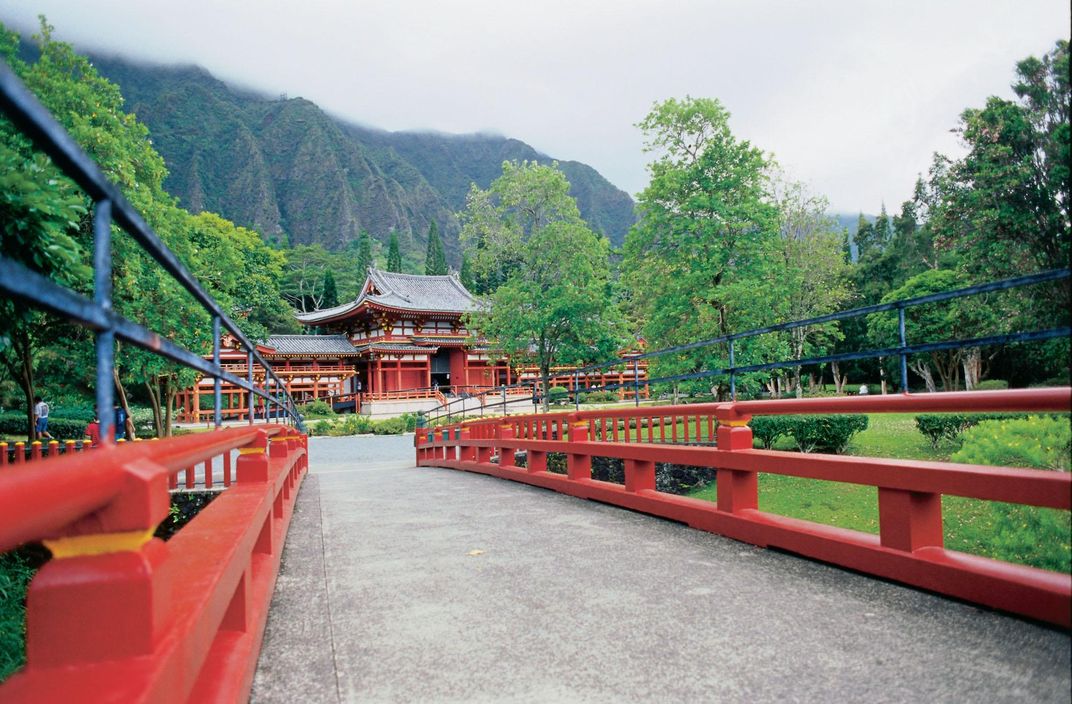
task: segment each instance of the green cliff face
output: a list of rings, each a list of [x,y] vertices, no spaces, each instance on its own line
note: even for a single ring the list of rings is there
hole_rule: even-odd
[[[363,228],[384,243],[392,230],[399,233],[402,250],[416,259],[423,255],[429,223],[437,221],[449,262],[460,265],[456,212],[462,210],[471,182],[485,189],[500,173],[504,159],[552,160],[521,141],[498,136],[386,132],[341,122],[305,99],[273,98],[229,87],[200,68],[135,65],[116,59],[94,59],[100,72],[120,86],[130,109],[149,127],[155,147],[164,156],[170,171],[165,187],[189,209],[215,211],[241,225],[257,229],[270,239],[287,236],[291,245],[318,243],[336,251],[355,239]],[[634,220],[632,199],[585,164],[563,160],[559,165],[569,179],[583,217],[618,246]]]

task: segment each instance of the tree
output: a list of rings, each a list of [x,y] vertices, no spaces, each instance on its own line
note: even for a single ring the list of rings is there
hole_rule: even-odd
[[[649,166],[651,182],[638,198],[639,221],[626,237],[623,269],[627,274],[633,317],[644,321],[644,336],[653,347],[668,347],[772,322],[766,296],[762,295],[777,244],[778,210],[767,200],[767,160],[759,149],[734,137],[729,126],[729,114],[717,100],[688,98],[657,103],[639,126],[645,133],[647,151],[656,154]],[[661,373],[685,373],[727,363],[727,350],[700,349],[674,357],[660,357],[653,366]],[[741,346],[738,362],[747,356],[750,343]]]
[[[767,300],[781,320],[797,320],[816,317],[839,310],[850,297],[848,266],[843,253],[843,236],[837,227],[836,221],[827,214],[829,205],[826,199],[809,193],[803,183],[793,182],[780,174],[772,182],[772,195],[779,214],[779,266],[772,268]],[[794,359],[826,353],[842,337],[836,322],[821,325],[797,327],[789,331],[790,351]],[[795,368],[793,386],[798,398],[803,396],[800,366]],[[834,365],[835,384],[840,386],[839,370]]]
[[[1036,270],[1068,267],[1072,225],[1069,212],[1070,190],[1069,60],[1067,40],[1059,40],[1053,50],[1041,58],[1030,57],[1018,63],[1013,88],[1020,101],[1016,102],[990,96],[984,108],[963,111],[958,132],[970,152],[958,162],[936,157],[931,173],[934,204],[931,221],[937,247],[960,253],[960,268],[980,278],[997,278]],[[1063,299],[1058,306],[1067,304],[1068,285],[1066,280]]]
[[[368,269],[374,266],[374,262],[371,237],[367,231],[362,230],[359,236],[357,250],[357,255],[355,269],[356,274],[359,281],[358,285],[363,284],[368,274]]]
[[[335,280],[331,271],[327,270],[324,275],[322,308],[330,308],[338,305],[338,295]]]
[[[517,268],[523,265],[523,243],[526,237],[553,223],[579,224],[583,222],[575,200],[568,194],[569,184],[558,168],[557,162],[542,168],[535,162],[503,162],[503,174],[484,191],[473,185],[467,197],[465,210],[458,215],[462,225],[460,236],[469,263],[474,293],[490,293],[506,282]]]
[[[448,270],[443,243],[438,231],[437,223],[433,220],[429,226],[425,268],[425,275],[446,275]]]
[[[513,360],[529,360],[539,368],[544,412],[548,410],[550,371],[557,364],[575,364],[608,358],[616,350],[618,341],[615,331],[618,316],[608,295],[607,240],[582,225],[562,223],[553,223],[535,232],[524,245],[523,266],[492,294],[488,311],[476,317],[477,326],[490,339],[495,340]]]
[[[945,341],[952,339],[977,337],[996,332],[1001,324],[1001,316],[987,298],[974,297],[905,308],[906,341],[910,344]],[[928,391],[936,391],[935,372],[946,392],[959,387],[962,369],[965,373],[965,388],[970,390],[976,386],[983,372],[983,357],[980,348],[963,348],[912,355],[908,361],[908,367],[924,381]],[[926,271],[911,278],[898,288],[889,292],[880,302],[887,303],[961,288],[966,285],[965,276],[954,271],[937,269]],[[868,316],[868,334],[873,345],[880,347],[893,347],[899,344],[898,317],[895,311]]]
[[[489,306],[473,316],[471,323],[516,360],[528,359],[540,369],[544,410],[548,408],[550,369],[557,364],[572,364],[604,359],[616,351],[618,316],[609,290],[608,241],[587,228],[580,220],[575,201],[568,195],[569,183],[556,166],[506,162],[503,173],[485,192],[474,188],[467,199],[472,208],[461,214],[466,259],[481,262],[486,282],[492,274],[502,279],[488,298]],[[493,250],[519,265],[506,269],[495,268]]]
[[[392,272],[402,272],[402,260],[398,236],[396,231],[392,230],[390,236],[388,253],[387,257],[386,270]]]

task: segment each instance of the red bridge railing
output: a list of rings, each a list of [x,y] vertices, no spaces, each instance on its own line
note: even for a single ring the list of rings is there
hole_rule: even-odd
[[[40,539],[54,554],[31,582],[27,600],[27,662],[23,669],[0,686],[0,700],[5,702],[90,701],[143,702],[245,701],[249,695],[281,553],[296,494],[307,468],[307,438],[287,426],[269,425],[224,430],[166,440],[128,443],[6,468],[0,475],[0,552]],[[211,478],[212,459],[237,451],[232,484],[166,542],[152,536],[157,526],[169,514],[169,491],[179,474],[205,462]]]
[[[501,418],[418,431],[416,445],[417,465],[453,468],[514,480],[675,520],[697,528],[761,546],[769,546],[965,600],[1063,626],[1072,627],[1072,576],[945,549],[941,497],[949,495],[1070,511],[1072,507],[1072,473],[931,462],[756,450],[747,424],[752,416],[779,414],[1002,411],[1067,412],[1072,404],[1072,388],[1050,389],[756,401]],[[757,474],[769,473],[878,487],[879,535],[772,514],[759,509]],[[716,503],[658,492],[655,488],[656,461],[715,468],[718,496]],[[623,459],[625,486],[591,479],[592,456]],[[567,461],[566,475],[547,472],[547,452],[565,453]],[[680,425],[679,443],[698,438],[699,445],[671,444],[670,437]],[[515,451],[527,451],[526,467],[516,467]],[[715,447],[702,446],[714,437]]]

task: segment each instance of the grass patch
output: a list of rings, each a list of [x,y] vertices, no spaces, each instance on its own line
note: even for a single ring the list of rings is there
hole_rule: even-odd
[[[1072,529],[1069,512],[951,496],[943,496],[943,529],[946,547],[953,550],[1066,573],[1072,570]],[[759,509],[771,513],[874,534],[878,532],[877,488],[873,487],[762,473],[759,477]],[[868,429],[855,435],[846,453],[859,456],[945,461],[959,448],[953,441],[941,442],[936,449],[915,426],[913,414],[872,414]],[[691,494],[695,498],[716,501],[717,486],[713,483]],[[775,445],[777,449],[792,449]]]

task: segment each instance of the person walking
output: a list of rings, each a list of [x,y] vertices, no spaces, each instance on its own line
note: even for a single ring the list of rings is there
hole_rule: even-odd
[[[33,412],[34,416],[34,440],[39,440],[45,438],[52,439],[51,434],[47,431],[49,412],[49,405],[43,401],[42,397],[36,396]]]

